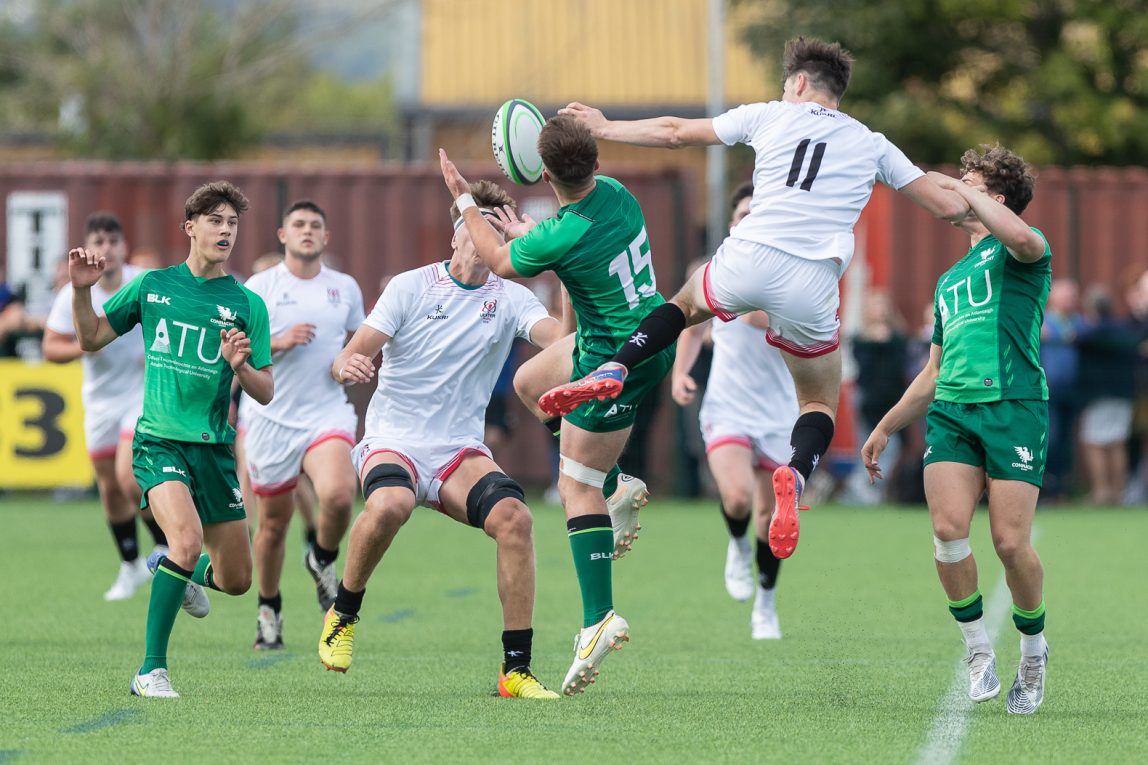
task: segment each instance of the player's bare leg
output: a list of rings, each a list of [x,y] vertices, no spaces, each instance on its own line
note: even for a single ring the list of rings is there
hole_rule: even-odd
[[[150,579],[150,574],[139,554],[137,524],[136,520],[138,504],[133,505],[129,497],[123,490],[117,472],[117,461],[115,455],[93,459],[92,464],[96,475],[98,491],[108,525],[111,531],[121,560],[116,579],[104,595],[104,600],[115,601],[129,598]]]
[[[284,562],[288,529],[294,512],[294,492],[289,490],[272,495],[256,495],[258,521],[253,541],[255,565],[258,578],[258,589],[259,603],[257,619],[257,634],[254,646],[256,650],[276,650],[283,647],[281,610],[282,606],[280,584]]]
[[[316,542],[306,553],[305,564],[315,581],[320,608],[325,611],[333,605],[337,592],[337,580],[335,562],[341,542],[349,525],[357,489],[357,481],[350,455],[351,445],[341,438],[330,438],[307,450],[303,460],[303,472],[312,479],[319,503]]]
[[[569,381],[573,368],[573,353],[575,345],[575,334],[571,333],[533,356],[521,365],[516,372],[513,381],[516,393],[522,402],[540,422],[545,422],[551,417],[543,411],[537,401],[546,391]]]
[[[718,489],[721,501],[721,509],[730,533],[724,572],[726,590],[734,600],[744,601],[753,597],[754,591],[752,547],[746,533],[750,521],[756,485],[753,450],[742,443],[729,442],[719,445],[707,453],[707,461]]]

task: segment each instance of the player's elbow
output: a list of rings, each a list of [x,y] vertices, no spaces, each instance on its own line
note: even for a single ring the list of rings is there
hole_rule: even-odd
[[[95,352],[100,350],[104,344],[99,341],[99,338],[91,337],[86,337],[82,335],[78,337],[81,349],[86,352]]]

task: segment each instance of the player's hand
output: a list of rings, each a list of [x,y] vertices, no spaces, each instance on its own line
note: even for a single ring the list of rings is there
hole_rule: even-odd
[[[468,183],[458,170],[454,163],[448,157],[444,149],[439,148],[440,165],[444,180],[452,198],[456,198],[465,193],[469,193],[470,187]]]
[[[340,383],[347,385],[369,382],[374,377],[375,369],[372,360],[363,354],[353,353],[338,370],[337,377]]]
[[[302,323],[293,326],[279,336],[279,340],[283,350],[291,348],[295,346],[308,344],[314,339],[317,326],[309,323]]]
[[[81,247],[71,249],[68,254],[68,270],[71,283],[74,288],[89,288],[97,283],[103,274],[107,259]]]
[[[879,429],[875,429],[863,445],[861,453],[863,464],[869,475],[870,484],[883,477],[882,471],[879,465],[879,458],[887,446],[889,438],[888,434]]]
[[[227,330],[220,330],[221,348],[222,355],[234,371],[238,371],[247,361],[251,354],[250,340],[243,331],[235,328]]]
[[[964,185],[960,180],[936,171],[929,171],[926,175],[928,179],[941,188],[950,191],[956,191]]]
[[[604,127],[607,121],[603,114],[599,109],[582,104],[578,102],[572,102],[566,107],[559,110],[558,113],[561,116],[572,116],[587,126],[595,137],[599,137],[597,132],[600,128]]]
[[[507,241],[524,235],[537,224],[529,215],[523,214],[520,218],[513,208],[506,206],[493,208],[498,222],[491,221],[493,225],[502,232]]]
[[[688,374],[675,374],[672,378],[672,398],[679,406],[685,406],[692,402],[696,396],[697,385],[694,379]]]

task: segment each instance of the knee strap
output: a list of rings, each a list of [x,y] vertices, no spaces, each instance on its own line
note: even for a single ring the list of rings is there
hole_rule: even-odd
[[[363,481],[363,488],[364,500],[368,499],[373,492],[381,488],[394,487],[403,487],[415,494],[414,483],[408,471],[400,465],[388,463],[383,463],[375,466],[369,471]]]
[[[957,563],[971,555],[971,549],[968,538],[950,541],[944,541],[934,536],[935,559],[940,562],[945,563]]]
[[[500,501],[508,497],[512,497],[521,501],[525,498],[524,493],[520,485],[512,479],[502,473],[492,471],[479,479],[469,491],[466,502],[467,519],[470,524],[477,528],[484,528],[485,522],[495,505]]]
[[[608,473],[591,468],[561,455],[559,468],[561,473],[565,474],[575,481],[592,487],[600,489],[604,486]]]

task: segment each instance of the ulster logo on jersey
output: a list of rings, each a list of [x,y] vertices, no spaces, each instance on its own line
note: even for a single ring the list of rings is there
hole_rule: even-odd
[[[328,287],[326,290],[328,303],[333,306],[336,306],[340,305],[341,301],[339,290],[335,288]]]
[[[483,303],[480,317],[483,323],[488,323],[495,318],[497,307],[497,300],[492,299]]]

